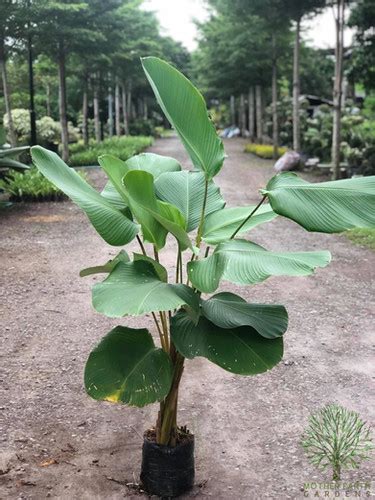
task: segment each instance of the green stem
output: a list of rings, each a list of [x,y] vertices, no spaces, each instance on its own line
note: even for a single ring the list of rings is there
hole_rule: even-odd
[[[205,188],[203,202],[202,208],[199,225],[198,228],[196,241],[196,245],[199,249],[201,243],[203,230],[203,226],[205,217],[205,212],[207,203],[208,193],[208,180],[206,177],[205,182]]]
[[[182,252],[180,252],[180,283],[183,283],[183,265]]]
[[[142,253],[146,256],[147,254],[144,246],[140,237],[137,234],[136,238],[141,248]]]
[[[169,351],[174,367],[174,372],[171,389],[163,402],[161,402],[157,425],[157,440],[158,444],[176,446],[177,430],[177,407],[179,386],[183,371],[185,358],[176,350],[174,344],[170,340]],[[205,184],[204,195],[201,214],[197,232],[196,245],[199,249],[202,240],[203,228],[208,195],[208,180],[206,177]],[[177,259],[176,270],[176,282],[182,281],[182,255],[179,248]],[[169,329],[166,325],[166,318],[161,311],[160,315],[164,332]],[[154,246],[155,258],[158,261],[158,255]],[[195,258],[194,253],[191,260]]]
[[[341,477],[341,468],[339,464],[334,464],[333,473],[333,481],[340,481]]]
[[[168,352],[169,348],[169,345],[168,338],[166,339],[164,333],[160,327],[160,325],[155,314],[156,313],[152,313],[152,316],[158,332],[162,348],[164,351]],[[136,238],[140,246],[142,252],[144,256],[147,256],[147,253],[143,244],[140,237],[137,234]]]
[[[179,245],[178,250],[176,264],[176,273],[175,282],[178,283],[179,283],[180,279],[180,276],[182,272],[181,266],[182,268],[181,253],[180,247]]]
[[[175,350],[173,344],[171,344],[171,355],[175,352],[174,374],[171,388],[165,400],[161,405],[160,412],[160,428],[158,444],[173,446],[176,446],[177,428],[177,408],[178,390],[184,367],[184,357],[177,352]]]
[[[263,204],[267,197],[267,195],[264,195],[262,199],[249,215],[239,226],[234,232],[231,236],[230,239],[233,239],[236,235],[248,221],[255,213],[260,207]]]

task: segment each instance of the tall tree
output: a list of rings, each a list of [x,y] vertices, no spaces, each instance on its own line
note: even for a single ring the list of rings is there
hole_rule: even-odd
[[[286,5],[288,14],[295,23],[295,35],[293,57],[293,149],[296,151],[300,151],[301,147],[300,126],[300,108],[299,104],[300,96],[300,67],[301,27],[301,23],[304,17],[312,15],[325,6],[326,0],[288,0]]]
[[[375,24],[375,4],[374,0],[362,0],[355,3],[351,11],[348,23],[349,26],[356,28],[352,53],[350,60],[350,65],[349,74],[353,81],[362,83],[368,91],[375,90],[375,32],[374,28]]]
[[[335,19],[336,38],[335,53],[335,72],[333,94],[333,121],[332,144],[332,176],[333,180],[340,178],[340,154],[341,132],[342,97],[343,72],[344,52],[344,39],[345,17],[346,0],[336,0],[334,5],[332,7]]]
[[[18,4],[10,0],[3,0],[1,5],[0,26],[0,69],[5,106],[8,122],[8,126],[9,138],[12,145],[16,145],[16,138],[12,116],[11,95],[8,79],[7,70],[7,59],[9,47],[8,43],[12,36],[14,36],[17,19]]]
[[[99,42],[106,42],[99,28],[100,19],[94,17],[93,6],[88,1],[74,0],[56,0],[52,2],[45,0],[39,0],[38,13],[38,28],[39,50],[48,53],[56,62],[58,67],[59,87],[59,110],[61,129],[62,157],[66,162],[69,157],[69,140],[68,133],[66,73],[67,60],[76,51],[80,51],[83,44],[88,52],[95,50]]]

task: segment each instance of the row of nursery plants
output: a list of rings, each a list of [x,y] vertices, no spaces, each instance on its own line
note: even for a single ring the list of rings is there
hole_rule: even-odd
[[[365,100],[362,108],[357,107],[352,101],[348,100],[343,107],[341,122],[341,161],[347,162],[352,174],[367,175],[375,175],[375,97],[368,96]],[[333,124],[332,107],[327,104],[322,104],[316,108],[311,117],[307,100],[301,102],[300,117],[301,139],[301,151],[309,157],[317,157],[322,162],[330,162],[331,157]],[[292,149],[293,138],[292,102],[290,98],[283,98],[278,104],[279,115],[280,141],[284,145]],[[267,131],[270,135],[272,131],[272,110],[268,109]]]
[[[112,154],[124,161],[142,151],[152,145],[153,140],[152,137],[140,136],[124,136],[122,137],[114,137],[103,141],[99,143],[93,140],[90,141],[89,146],[85,146],[82,140],[70,146],[70,165],[75,166],[93,166],[98,165],[98,157],[105,154]]]
[[[193,171],[183,170],[178,160],[146,152],[124,161],[111,154],[100,155],[99,162],[109,181],[101,193],[93,189],[55,154],[40,147],[33,147],[32,156],[38,169],[85,211],[93,227],[110,246],[122,247],[136,239],[140,250],[130,256],[123,247],[113,260],[81,271],[81,276],[102,273],[105,278],[92,287],[92,304],[96,311],[111,318],[119,318],[119,323],[92,350],[85,367],[84,383],[88,395],[97,400],[139,407],[159,401],[159,409],[154,424],[144,435],[141,477],[144,488],[150,493],[164,497],[177,496],[192,487],[194,480],[194,435],[178,421],[178,399],[185,396],[180,389],[181,376],[190,368],[187,360],[200,356],[232,373],[244,376],[258,375],[271,369],[281,361],[283,354],[283,337],[288,327],[288,313],[283,305],[249,302],[237,294],[219,291],[222,281],[253,286],[272,276],[306,276],[329,264],[331,256],[328,250],[272,252],[246,236],[251,229],[281,216],[290,219],[310,232],[337,233],[356,227],[375,227],[375,176],[312,184],[303,180],[293,173],[275,175],[260,192],[258,205],[228,207],[214,179],[223,167],[225,156],[222,142],[208,116],[204,100],[192,83],[173,67],[158,58],[142,58],[143,68],[163,112],[179,136],[195,167]],[[168,279],[173,273],[163,265],[168,235],[176,240],[174,279]],[[154,330],[127,326],[126,317],[152,314]],[[243,184],[239,189],[248,190]]]
[[[29,201],[33,202],[44,201],[57,201],[65,198],[64,193],[39,172],[36,168],[32,168],[22,171],[10,170],[3,179],[0,179],[0,189],[9,195],[9,201]]]

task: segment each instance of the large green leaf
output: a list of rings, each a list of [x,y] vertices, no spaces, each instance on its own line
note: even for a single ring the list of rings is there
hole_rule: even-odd
[[[8,148],[4,148],[0,147],[0,159],[5,158],[9,158],[16,157],[22,153],[30,149],[29,146],[19,146],[21,147]]]
[[[75,170],[69,167],[60,159],[58,155],[39,146],[32,147],[32,154],[33,162],[43,175],[60,189],[76,203],[87,215],[96,230],[105,241],[111,245],[118,246],[128,243],[133,240],[138,231],[138,226],[117,209],[117,208],[104,198],[79,176]]]
[[[148,172],[153,175],[154,179],[156,179],[161,175],[168,172],[176,172],[181,170],[181,164],[175,159],[171,157],[164,156],[153,153],[142,153],[128,159],[125,163],[128,170],[142,170]]]
[[[101,192],[101,196],[103,197],[119,210],[124,211],[127,207],[128,206],[124,199],[121,195],[117,190],[111,181],[108,181],[105,186]]]
[[[7,168],[15,170],[27,170],[31,168],[29,166],[18,161],[10,158],[0,158],[0,167],[3,168]]]
[[[161,280],[152,263],[141,260],[127,263],[120,262],[104,281],[93,286],[92,295],[93,307],[99,312],[109,317],[121,317],[127,315],[140,315],[152,312],[173,310],[186,304],[194,310],[199,308],[198,296],[190,288],[185,285],[168,284]]]
[[[262,193],[267,195],[274,211],[293,220],[308,230],[327,233],[335,233],[358,227],[375,227],[375,176],[357,178],[319,183],[309,183],[292,173],[284,173],[276,176],[271,179]]]
[[[252,328],[248,326],[224,329],[217,326],[201,315],[197,326],[192,322],[185,312],[178,312],[171,320],[171,337],[178,351],[185,357],[190,359],[199,356],[203,356],[224,369],[233,373],[244,375],[253,375],[265,372],[281,361],[283,353],[283,341],[281,337],[273,339],[267,339],[260,335]]]
[[[239,296],[229,292],[222,292],[213,296],[206,301],[202,301],[202,311],[204,316],[213,323],[222,328],[234,328],[242,326],[249,326],[255,329],[263,337],[272,339],[283,335],[287,329],[288,325],[288,315],[284,306],[280,305],[272,305],[248,303]]]
[[[153,267],[158,277],[161,281],[167,282],[168,280],[168,274],[166,269],[157,261],[146,255],[137,253],[133,253],[133,257],[134,261],[145,261],[151,264]]]
[[[111,184],[119,194],[121,199],[123,200],[125,204],[128,204],[128,200],[126,195],[126,191],[123,184],[123,179],[126,174],[129,170],[126,165],[125,162],[120,159],[110,155],[106,154],[106,155],[99,156],[98,161],[100,165],[107,175],[110,180]],[[108,193],[111,188],[106,186],[104,192]]]
[[[188,263],[188,275],[193,286],[203,292],[212,292],[216,290],[221,279],[240,284],[254,284],[263,281],[271,276],[302,276],[312,274],[316,267],[325,267],[330,261],[331,257],[329,251],[303,252],[271,252],[256,244],[248,241],[235,239],[218,245],[210,257],[200,260]]]
[[[245,206],[241,207],[225,208],[209,215],[205,220],[203,228],[203,236],[202,238],[206,243],[215,245],[223,241],[227,241],[253,211],[256,206]],[[271,205],[267,204],[260,207],[257,211],[242,227],[238,233],[239,234],[245,233],[257,225],[270,221],[278,215],[272,210]]]
[[[151,173],[156,180],[162,173],[181,171],[181,164],[176,160],[170,157],[163,156],[152,153],[142,153],[129,159],[125,162],[117,158],[107,154],[99,157],[99,162],[103,169],[111,180],[106,185],[101,194],[121,210],[127,206],[127,200],[122,181],[127,172],[131,170],[141,170]]]
[[[185,249],[192,246],[189,237],[185,230],[186,223],[184,218],[177,208],[171,205],[156,199],[153,177],[149,172],[133,170],[127,173],[124,178],[123,181],[130,207],[135,217],[141,225],[144,238],[155,245],[159,249],[164,248],[167,232],[171,232],[179,242],[181,248]]]
[[[160,106],[168,119],[179,135],[195,167],[203,171],[208,179],[213,178],[221,169],[225,156],[222,142],[208,116],[205,102],[202,96],[189,80],[177,70],[164,61],[154,57],[142,58],[142,65]]]
[[[145,329],[134,329],[118,326],[108,333],[91,353],[86,364],[84,377],[86,391],[93,399],[125,403],[129,405],[141,407],[147,404],[162,400],[168,393],[171,386],[173,371],[173,365],[168,355],[161,349],[155,347],[152,337],[149,331]]]
[[[200,220],[204,198],[205,184],[205,178],[203,172],[196,172],[183,171],[163,174],[155,181],[155,188],[157,196],[163,200],[172,204],[178,208],[184,216],[187,222],[187,231],[189,232],[198,227]],[[211,181],[208,186],[207,200],[205,211],[206,216],[224,207],[225,202],[221,196],[219,188]]]
[[[103,265],[95,266],[84,269],[80,271],[80,277],[85,277],[94,274],[98,274],[102,273],[106,274],[110,273],[119,262],[129,262],[130,260],[129,256],[125,250],[121,250],[115,258],[108,261]]]

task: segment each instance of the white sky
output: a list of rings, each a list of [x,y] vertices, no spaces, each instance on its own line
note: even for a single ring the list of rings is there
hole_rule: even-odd
[[[194,50],[197,45],[196,39],[197,31],[193,21],[194,18],[203,21],[207,18],[207,12],[205,8],[203,0],[144,0],[144,9],[155,11],[164,33],[181,42],[190,50]],[[334,47],[335,41],[335,28],[332,11],[329,9],[322,14],[304,22],[304,32],[303,37],[310,41],[311,45],[321,48]],[[351,30],[346,30],[345,45],[349,44],[351,40],[352,34]]]

